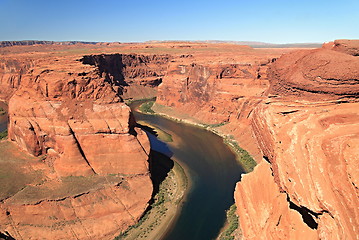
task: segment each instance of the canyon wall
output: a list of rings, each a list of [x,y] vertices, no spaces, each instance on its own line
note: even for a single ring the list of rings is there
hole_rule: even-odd
[[[359,116],[357,112],[359,105],[358,99],[359,87],[359,58],[339,51],[335,44],[333,49],[320,49],[295,52],[283,56],[272,65],[269,71],[271,86],[268,93],[273,97],[266,100],[255,109],[252,120],[252,126],[265,159],[270,163],[263,161],[256,168],[254,172],[245,176],[237,186],[235,195],[241,226],[245,239],[301,239],[305,236],[310,239],[358,239],[359,216],[358,185],[358,168]]]
[[[213,62],[206,62],[195,59],[171,63],[167,75],[159,87],[155,110],[180,118],[186,118],[193,122],[208,124],[224,135],[231,135],[238,141],[240,146],[249,151],[259,163],[253,172],[243,176],[236,188],[235,197],[244,239],[358,239],[359,218],[358,185],[358,157],[359,117],[358,113],[359,77],[358,41],[348,40],[339,40],[325,45],[320,49],[293,51],[278,58],[271,58],[245,62],[238,60],[229,64],[223,61]]]
[[[19,170],[26,180],[27,169],[33,169],[40,172],[36,178],[39,182],[30,181],[20,187],[18,191],[0,194],[0,232],[7,232],[16,239],[91,239],[95,238],[110,239],[137,222],[147,207],[153,191],[150,176],[148,158],[150,147],[147,136],[141,129],[135,128],[135,122],[128,106],[122,102],[124,88],[131,85],[130,80],[142,80],[152,87],[156,85],[161,72],[148,66],[153,61],[167,61],[166,57],[158,59],[154,57],[115,54],[115,55],[86,56],[79,60],[67,57],[39,59],[29,62],[22,59],[3,61],[2,92],[5,99],[9,99],[9,139],[14,142],[27,153],[38,158],[24,162]]]
[[[56,55],[40,53],[35,56],[23,54],[2,56],[0,63],[0,98],[9,100],[9,137],[26,152],[38,156],[25,161],[17,174],[29,175],[28,171],[41,173],[40,181],[28,181],[10,193],[0,194],[0,232],[8,232],[17,239],[111,238],[136,222],[146,208],[152,192],[148,162],[149,143],[144,133],[136,127],[129,109],[122,100],[157,96],[154,110],[196,123],[206,124],[221,134],[234,139],[256,159],[258,166],[251,173],[244,175],[236,187],[235,198],[244,239],[358,239],[358,154],[359,118],[357,112],[359,87],[358,40],[338,40],[323,45],[322,49],[300,50],[258,50],[240,46],[224,45],[198,46],[178,47],[163,51],[159,54],[107,54],[68,56],[66,51]],[[148,45],[135,47],[147,49]],[[157,51],[151,46],[150,51]]]
[[[169,65],[168,72],[158,90],[158,93],[154,109],[160,112],[181,118],[185,118],[192,122],[206,124],[214,127],[223,133],[234,136],[235,139],[248,149],[257,160],[261,160],[261,155],[258,147],[254,140],[253,132],[248,130],[250,116],[254,107],[265,97],[265,93],[269,85],[267,75],[268,64],[276,59],[264,56],[255,61],[248,56],[249,60],[238,60],[231,63],[213,62],[196,63],[196,59],[186,59],[174,62]],[[169,110],[174,108],[174,112]]]
[[[119,95],[126,99],[139,99],[151,97],[155,97],[157,88],[156,88],[162,81],[162,79],[166,73],[167,67],[171,59],[171,55],[140,55],[130,54],[126,55],[120,54],[104,54],[102,55],[97,55],[85,56],[80,60],[85,64],[93,65],[98,67],[99,73],[108,82],[115,88]]]
[[[2,57],[0,60],[0,99],[4,100],[8,100],[15,90],[20,86],[22,75],[24,75],[30,68],[34,66],[34,60],[26,58],[22,58],[18,59],[13,57]]]

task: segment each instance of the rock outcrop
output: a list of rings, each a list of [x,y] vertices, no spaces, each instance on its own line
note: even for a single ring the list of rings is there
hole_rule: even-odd
[[[269,85],[266,73],[267,72],[268,64],[275,60],[270,56],[264,55],[260,59],[253,61],[253,59],[246,62],[238,60],[234,62],[230,63],[215,62],[211,64],[207,63],[193,63],[194,58],[184,59],[170,64],[168,72],[159,88],[155,106],[155,110],[163,112],[172,115],[177,114],[176,117],[181,118],[186,118],[193,122],[206,124],[216,126],[223,132],[234,136],[245,148],[250,150],[256,159],[260,159],[260,152],[254,140],[254,136],[252,132],[248,131],[249,119],[253,109],[264,97]],[[162,106],[168,107],[175,110],[168,113]]]
[[[317,49],[290,53],[283,56],[274,63],[269,73],[271,81],[270,93],[277,95],[291,95],[303,98],[325,100],[332,98],[335,99],[339,97],[357,97],[359,93],[359,87],[358,83],[359,79],[359,62],[357,57],[340,52],[322,49]]]
[[[245,239],[327,239],[358,239],[359,216],[358,169],[359,116],[356,110],[359,106],[358,98],[359,76],[359,58],[335,51],[322,49],[290,53],[280,58],[270,67],[271,87],[269,91],[272,97],[266,100],[255,109],[252,120],[252,126],[264,157],[269,163],[262,161],[253,172],[244,177],[237,185],[235,196],[242,230]],[[303,222],[298,220],[299,213]]]
[[[357,40],[347,40],[343,39],[341,40],[336,40],[333,42],[331,42],[323,44],[323,48],[328,49],[329,49],[345,53],[351,55],[355,56],[359,56],[359,41]]]
[[[22,75],[24,75],[30,68],[34,66],[34,60],[26,58],[17,59],[12,57],[6,57],[0,58],[0,99],[4,100],[8,100],[14,92],[20,86],[21,82]]]
[[[162,81],[162,79],[166,72],[168,64],[171,59],[171,55],[137,55],[131,54],[127,55],[119,54],[111,54],[107,55],[103,54],[104,55],[94,55],[84,56],[81,60],[83,63],[98,67],[99,73],[101,76],[105,78],[105,81],[110,82],[112,86],[117,88],[117,93],[125,98],[138,99],[145,98],[149,96],[155,97],[156,93],[156,88]]]
[[[97,183],[95,187],[85,189],[87,192],[70,192],[71,195],[59,194],[55,198],[51,195],[64,188],[85,188],[80,185],[72,185],[68,186],[65,184],[66,178],[61,183],[53,182],[49,182],[51,186],[34,187],[26,193],[20,192],[13,197],[0,204],[0,213],[1,229],[9,233],[14,239],[112,239],[131,225],[135,224],[143,213],[145,206],[152,191],[149,186],[151,183],[147,176],[136,176],[123,179],[119,177],[112,180],[108,177],[104,178],[103,182]],[[49,194],[43,198],[39,197],[33,201],[24,201],[23,198],[29,199],[28,194],[32,192],[39,195]],[[83,178],[79,184],[84,184],[85,181],[89,182],[94,178]]]
[[[244,175],[241,180],[241,184],[237,184],[235,192],[237,207],[240,218],[242,232],[244,236],[244,239],[303,239],[303,235],[308,239],[315,239],[317,235],[315,230],[308,227],[303,221],[300,213],[288,207],[289,205],[286,193],[280,191],[280,189],[274,180],[270,166],[265,160],[257,166],[251,174]]]
[[[358,205],[358,144],[359,115],[355,112],[358,107],[359,85],[359,60],[357,56],[357,41],[339,40],[331,44],[325,44],[322,49],[313,49],[289,52],[278,58],[272,55],[266,59],[253,53],[252,59],[244,63],[239,57],[231,62],[217,61],[206,62],[195,57],[175,61],[171,63],[167,74],[159,88],[155,108],[167,114],[192,121],[211,125],[222,134],[230,134],[247,150],[253,155],[259,164],[252,173],[245,175],[237,185],[235,197],[244,239],[358,239],[359,218]]]
[[[135,128],[135,123],[128,106],[123,103],[116,84],[108,80],[108,75],[103,74],[101,66],[84,65],[82,62],[65,58],[60,60],[48,58],[44,61],[37,61],[36,65],[21,73],[21,81],[13,90],[9,103],[9,139],[15,142],[26,152],[39,157],[35,160],[26,162],[30,169],[41,169],[41,183],[30,182],[17,191],[1,199],[0,208],[0,232],[7,232],[16,239],[91,239],[95,238],[110,239],[138,221],[147,207],[152,194],[152,185],[150,177],[148,158],[150,147],[146,134],[142,130]],[[94,184],[87,186],[89,182]]]

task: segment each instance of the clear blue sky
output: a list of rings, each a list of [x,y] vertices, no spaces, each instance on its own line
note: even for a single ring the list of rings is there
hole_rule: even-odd
[[[190,0],[167,1],[151,0],[113,0],[109,1],[103,0],[59,0],[0,0],[0,40],[47,40],[62,41],[69,40],[92,41],[109,41],[134,42],[152,40],[215,40],[258,41],[277,43],[306,42],[323,42],[341,38],[359,39],[359,0],[257,0]]]

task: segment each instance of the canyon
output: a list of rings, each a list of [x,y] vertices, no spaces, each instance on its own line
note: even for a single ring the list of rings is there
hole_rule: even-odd
[[[24,179],[0,194],[0,232],[9,234],[16,239],[63,239],[67,238],[88,239],[92,238],[111,239],[138,221],[147,207],[153,190],[149,168],[150,145],[145,133],[138,128],[131,112],[123,100],[157,97],[153,109],[157,112],[195,124],[208,126],[219,134],[231,139],[248,152],[258,164],[252,172],[242,175],[234,194],[243,239],[358,239],[359,216],[358,187],[358,124],[359,64],[357,40],[337,40],[317,49],[296,49],[290,48],[256,49],[246,46],[222,43],[188,43],[92,44],[13,46],[0,48],[0,98],[9,104],[9,140],[2,143],[9,160],[16,154],[18,161],[0,162],[7,171],[6,177],[10,179],[20,176]]]
[[[188,115],[190,121],[214,124],[224,123],[216,130],[223,134],[231,134],[243,148],[249,151],[259,164],[253,172],[242,176],[242,180],[237,184],[235,195],[237,210],[244,239],[302,239],[305,235],[309,239],[357,239],[358,215],[358,133],[359,116],[356,110],[358,106],[359,74],[359,60],[357,56],[358,41],[348,41],[343,40],[325,44],[321,49],[295,51],[265,62],[256,63],[226,64],[195,64],[173,68],[170,80],[166,78],[160,87],[156,103],[170,107]]]
[[[140,129],[135,127],[135,122],[129,108],[122,100],[118,93],[121,89],[121,80],[110,76],[97,66],[86,65],[80,60],[71,61],[46,58],[25,66],[17,65],[16,60],[5,61],[3,70],[10,72],[10,76],[3,74],[2,83],[9,88],[2,92],[4,99],[8,99],[9,117],[8,130],[9,140],[13,141],[25,152],[37,158],[24,158],[10,166],[2,166],[12,174],[3,174],[8,178],[24,177],[36,171],[36,176],[18,184],[17,189],[7,184],[1,197],[1,211],[0,215],[2,232],[8,232],[16,239],[73,239],[112,238],[138,221],[147,207],[152,195],[152,183],[150,178],[149,165],[150,144],[145,133]],[[19,71],[15,82],[11,71]],[[9,146],[6,151],[16,151]],[[2,165],[7,165],[5,160]]]

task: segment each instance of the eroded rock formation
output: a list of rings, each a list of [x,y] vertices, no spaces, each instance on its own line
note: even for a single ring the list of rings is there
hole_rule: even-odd
[[[338,40],[334,42],[326,44],[320,49],[293,51],[280,57],[272,56],[267,59],[256,56],[256,61],[247,61],[244,65],[240,57],[228,64],[221,61],[208,63],[193,58],[188,61],[176,62],[170,65],[168,73],[159,89],[156,109],[177,117],[189,119],[193,122],[212,124],[221,134],[230,134],[246,149],[253,155],[259,164],[255,171],[244,176],[241,182],[237,184],[235,196],[244,239],[358,239],[359,218],[358,185],[358,158],[359,116],[356,111],[358,104],[359,76],[358,41],[350,40]]]
[[[8,58],[2,58],[0,62],[0,99],[8,100],[9,98],[20,85],[22,76],[23,75],[27,72],[29,68],[33,67],[34,63],[34,61],[30,59],[24,58],[26,59],[18,59],[10,57]]]
[[[359,216],[358,185],[359,174],[358,169],[359,116],[356,110],[359,106],[358,100],[359,74],[359,58],[347,54],[325,49],[319,49],[291,53],[280,58],[271,67],[271,86],[270,93],[279,97],[266,100],[256,108],[252,120],[252,126],[264,156],[270,164],[264,161],[259,164],[254,171],[243,178],[242,182],[237,184],[236,199],[242,230],[246,239],[301,239],[305,236],[309,239],[358,239]],[[301,214],[302,222],[298,224],[298,214]],[[274,189],[268,192],[269,188]]]
[[[284,55],[274,63],[270,71],[271,86],[270,93],[281,95],[291,95],[302,98],[325,100],[332,98],[335,99],[339,97],[357,97],[359,93],[358,77],[359,73],[359,63],[356,57],[341,52],[322,49],[314,49],[316,50],[299,51]]]
[[[236,188],[235,197],[244,239],[358,239],[359,218],[358,187],[358,107],[358,40],[339,40],[323,45],[322,49],[296,51],[285,49],[268,50],[230,45],[213,45],[173,43],[161,45],[128,45],[126,50],[141,52],[141,48],[161,52],[153,55],[139,54],[108,54],[68,56],[66,51],[52,57],[43,58],[41,54],[36,57],[2,56],[0,97],[10,99],[10,117],[9,136],[25,150],[39,157],[27,162],[25,169],[42,170],[46,182],[30,183],[16,194],[1,196],[0,233],[8,233],[17,238],[36,235],[40,238],[110,238],[137,221],[146,206],[152,190],[147,164],[148,142],[144,134],[134,127],[129,109],[122,103],[122,99],[154,95],[158,86],[158,96],[154,108],[167,114],[211,125],[221,134],[230,135],[252,154],[259,164],[252,173],[244,176]],[[68,184],[75,178],[81,183],[82,177],[92,184],[79,190]],[[168,56],[166,47],[176,54]],[[41,193],[36,197],[28,193]]]
[[[339,40],[335,40],[334,42],[331,42],[323,44],[323,48],[330,49],[341,52],[351,55],[355,56],[359,56],[359,44],[358,40],[348,40],[343,39]]]
[[[125,98],[141,99],[150,96],[154,97],[156,94],[156,88],[162,81],[163,76],[166,74],[167,66],[171,59],[171,55],[137,55],[131,54],[127,55],[119,54],[112,54],[108,55],[102,54],[104,55],[98,55],[84,56],[81,60],[81,62],[98,67],[99,74],[105,78],[105,81],[110,82],[112,86],[117,87],[117,92]]]
[[[259,149],[253,140],[254,136],[251,131],[248,131],[249,119],[253,109],[263,98],[268,86],[267,72],[268,64],[274,61],[273,55],[265,55],[254,61],[250,56],[241,61],[241,58],[231,63],[227,63],[215,62],[211,64],[207,63],[190,63],[196,59],[187,59],[170,64],[168,69],[168,73],[159,87],[155,108],[158,111],[163,111],[162,105],[174,109],[178,118],[187,118],[194,122],[216,125],[224,132],[232,135],[250,150],[258,160],[260,157]],[[173,115],[173,112],[164,112],[168,114]]]
[[[75,59],[53,59],[49,58],[45,61],[37,60],[34,65],[27,65],[27,71],[17,65],[18,83],[7,92],[9,96],[9,139],[15,142],[26,152],[40,157],[36,160],[24,162],[31,169],[42,170],[38,178],[43,180],[39,183],[29,182],[18,191],[2,196],[0,206],[1,232],[7,232],[16,239],[65,239],[69,238],[84,239],[91,239],[95,238],[110,239],[137,222],[147,207],[152,194],[152,184],[150,178],[148,158],[150,147],[146,134],[142,130],[137,129],[129,107],[122,102],[120,91],[121,85],[117,85],[113,76],[122,70],[116,66],[111,69],[105,66],[112,66],[113,62],[107,61],[94,66],[85,64]],[[130,58],[125,64],[131,64]]]

